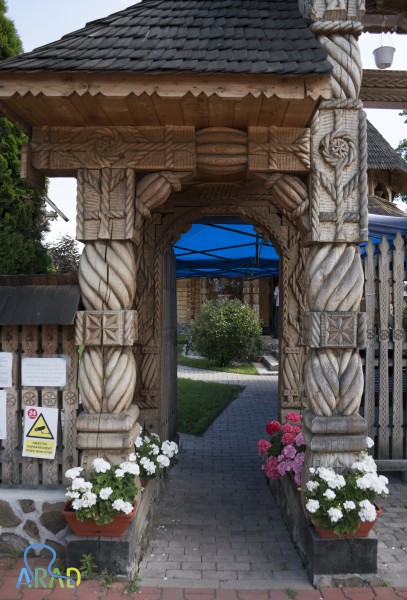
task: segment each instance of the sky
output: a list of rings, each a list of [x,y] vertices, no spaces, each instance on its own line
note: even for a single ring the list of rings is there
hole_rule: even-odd
[[[26,52],[60,38],[67,33],[80,29],[88,22],[122,10],[137,2],[130,0],[6,0],[8,7],[7,17],[13,20]],[[75,178],[50,178],[49,197],[69,219],[68,224],[60,218],[50,223],[50,231],[45,237],[45,241],[54,242],[61,236],[67,234],[75,238],[76,182]],[[363,67],[367,69],[376,69],[372,50],[381,45],[393,45],[396,50],[391,70],[407,70],[407,35],[401,36],[387,34],[382,35],[363,34],[360,39]],[[370,109],[366,111],[369,119],[394,148],[407,136],[407,125],[403,123],[403,118],[399,116],[400,110],[374,110]]]

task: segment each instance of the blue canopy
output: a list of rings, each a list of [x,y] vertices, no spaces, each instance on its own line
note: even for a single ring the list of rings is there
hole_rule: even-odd
[[[178,278],[204,277],[233,277],[258,278],[279,275],[279,256],[271,243],[263,241],[262,236],[257,234],[253,226],[246,224],[239,218],[223,218],[215,217],[205,219],[199,223],[192,225],[189,231],[181,236],[180,240],[174,245],[174,249],[176,257],[176,270]],[[403,236],[407,235],[407,217],[395,217],[370,214],[369,219],[369,237],[380,238],[386,235],[389,239],[393,239],[399,230]]]

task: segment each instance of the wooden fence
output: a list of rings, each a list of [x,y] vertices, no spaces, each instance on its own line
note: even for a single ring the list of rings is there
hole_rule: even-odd
[[[407,247],[401,235],[397,233],[396,238],[390,244],[385,236],[377,245],[370,240],[363,252],[362,259],[365,276],[365,305],[367,316],[367,342],[364,354],[365,385],[363,407],[364,415],[368,422],[369,434],[375,441],[375,456],[381,470],[396,470],[407,471],[407,374],[407,351],[406,334],[403,327],[404,283],[407,278],[406,267]]]
[[[3,326],[0,330],[1,351],[13,353],[13,388],[6,389],[7,405],[7,438],[0,441],[0,485],[16,485],[20,484],[31,485],[56,485],[66,483],[64,475],[66,469],[78,464],[78,456],[76,438],[76,421],[78,405],[77,375],[78,365],[78,356],[75,342],[73,326],[53,326],[47,325],[37,326],[28,325],[24,326]],[[56,455],[54,460],[22,457],[22,441],[23,413],[26,406],[42,406],[59,408],[58,434]],[[30,357],[51,357],[62,355],[67,358],[67,385],[63,390],[47,387],[39,388],[21,387],[21,356]]]

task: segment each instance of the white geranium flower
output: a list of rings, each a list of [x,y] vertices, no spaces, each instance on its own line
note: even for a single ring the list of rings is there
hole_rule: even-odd
[[[124,512],[125,514],[129,514],[133,511],[133,506],[130,502],[126,502],[122,499],[116,499],[112,504],[113,509],[117,511]]]
[[[178,453],[178,446],[175,442],[171,442],[167,440],[163,442],[161,446],[161,453],[171,458],[176,454]]]
[[[314,513],[320,508],[320,504],[318,500],[310,499],[306,504],[305,506],[309,513]]]
[[[79,467],[76,467],[69,469],[65,472],[65,476],[69,479],[75,479],[79,477],[81,472],[83,471],[83,468],[78,466]]]
[[[158,445],[154,444],[152,444],[151,447],[151,452],[152,454],[157,456],[159,454],[160,450]]]
[[[95,458],[92,463],[94,470],[98,473],[104,473],[110,469],[111,468],[111,464],[109,462],[102,458]]]
[[[85,482],[84,478],[80,477],[78,477],[72,481],[71,488],[73,491],[77,490],[81,492],[83,492],[86,490],[85,486]]]
[[[319,483],[316,481],[308,481],[306,484],[306,486],[307,490],[311,491],[311,492],[315,490],[319,487]]]
[[[140,436],[138,436],[135,441],[135,444],[136,448],[140,448],[143,444],[143,438]]]
[[[336,494],[335,493],[332,489],[328,488],[323,494],[324,497],[331,500],[336,498]]]
[[[157,457],[157,461],[161,467],[167,467],[170,465],[170,461],[168,457],[164,455],[158,455]]]
[[[124,477],[125,473],[125,471],[123,469],[119,468],[115,470],[115,475],[117,478],[121,478]]]
[[[139,465],[135,462],[134,462],[127,461],[123,462],[119,465],[120,469],[124,471],[124,473],[128,473],[134,475],[139,475],[140,471]]]
[[[75,499],[80,498],[80,496],[79,492],[75,491],[67,491],[66,493],[66,497],[69,499]]]
[[[138,460],[138,458],[137,454],[133,453],[130,453],[129,457],[129,461],[134,462]]]
[[[104,487],[106,488],[102,488],[99,493],[100,498],[104,500],[107,500],[113,492],[113,489],[110,487]]]
[[[146,457],[143,457],[140,461],[140,463],[143,468],[149,475],[153,475],[156,471],[156,467],[155,463]]]
[[[335,523],[342,519],[343,515],[342,511],[338,508],[330,507],[327,512],[330,518],[331,522],[331,523]]]
[[[87,508],[91,507],[95,505],[97,500],[97,495],[91,492],[86,492],[82,497],[82,507]]]
[[[374,442],[372,438],[367,436],[366,438],[367,446],[368,448],[372,448],[374,446]]]
[[[83,503],[82,499],[78,498],[79,499],[75,499],[72,504],[72,508],[75,510],[79,510],[79,509],[83,508]]]
[[[360,509],[358,513],[361,521],[366,522],[366,521],[371,522],[375,521],[377,517],[376,509],[374,505],[367,499],[359,502]]]
[[[345,510],[352,510],[356,508],[355,502],[351,500],[350,500],[343,502],[343,506]]]

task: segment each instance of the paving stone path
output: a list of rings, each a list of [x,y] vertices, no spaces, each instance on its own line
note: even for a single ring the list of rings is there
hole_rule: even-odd
[[[244,385],[245,389],[235,401],[223,412],[202,437],[181,435],[179,462],[170,472],[165,495],[161,500],[149,547],[140,566],[140,574],[145,585],[207,588],[250,589],[312,589],[299,557],[292,544],[277,507],[260,473],[260,461],[256,452],[256,442],[263,434],[266,421],[277,416],[277,376],[249,376],[207,371],[186,367],[179,367],[179,377]],[[387,500],[381,502],[385,512],[374,529],[379,538],[379,575],[389,584],[407,587],[407,485],[393,477],[391,483],[391,494]]]

